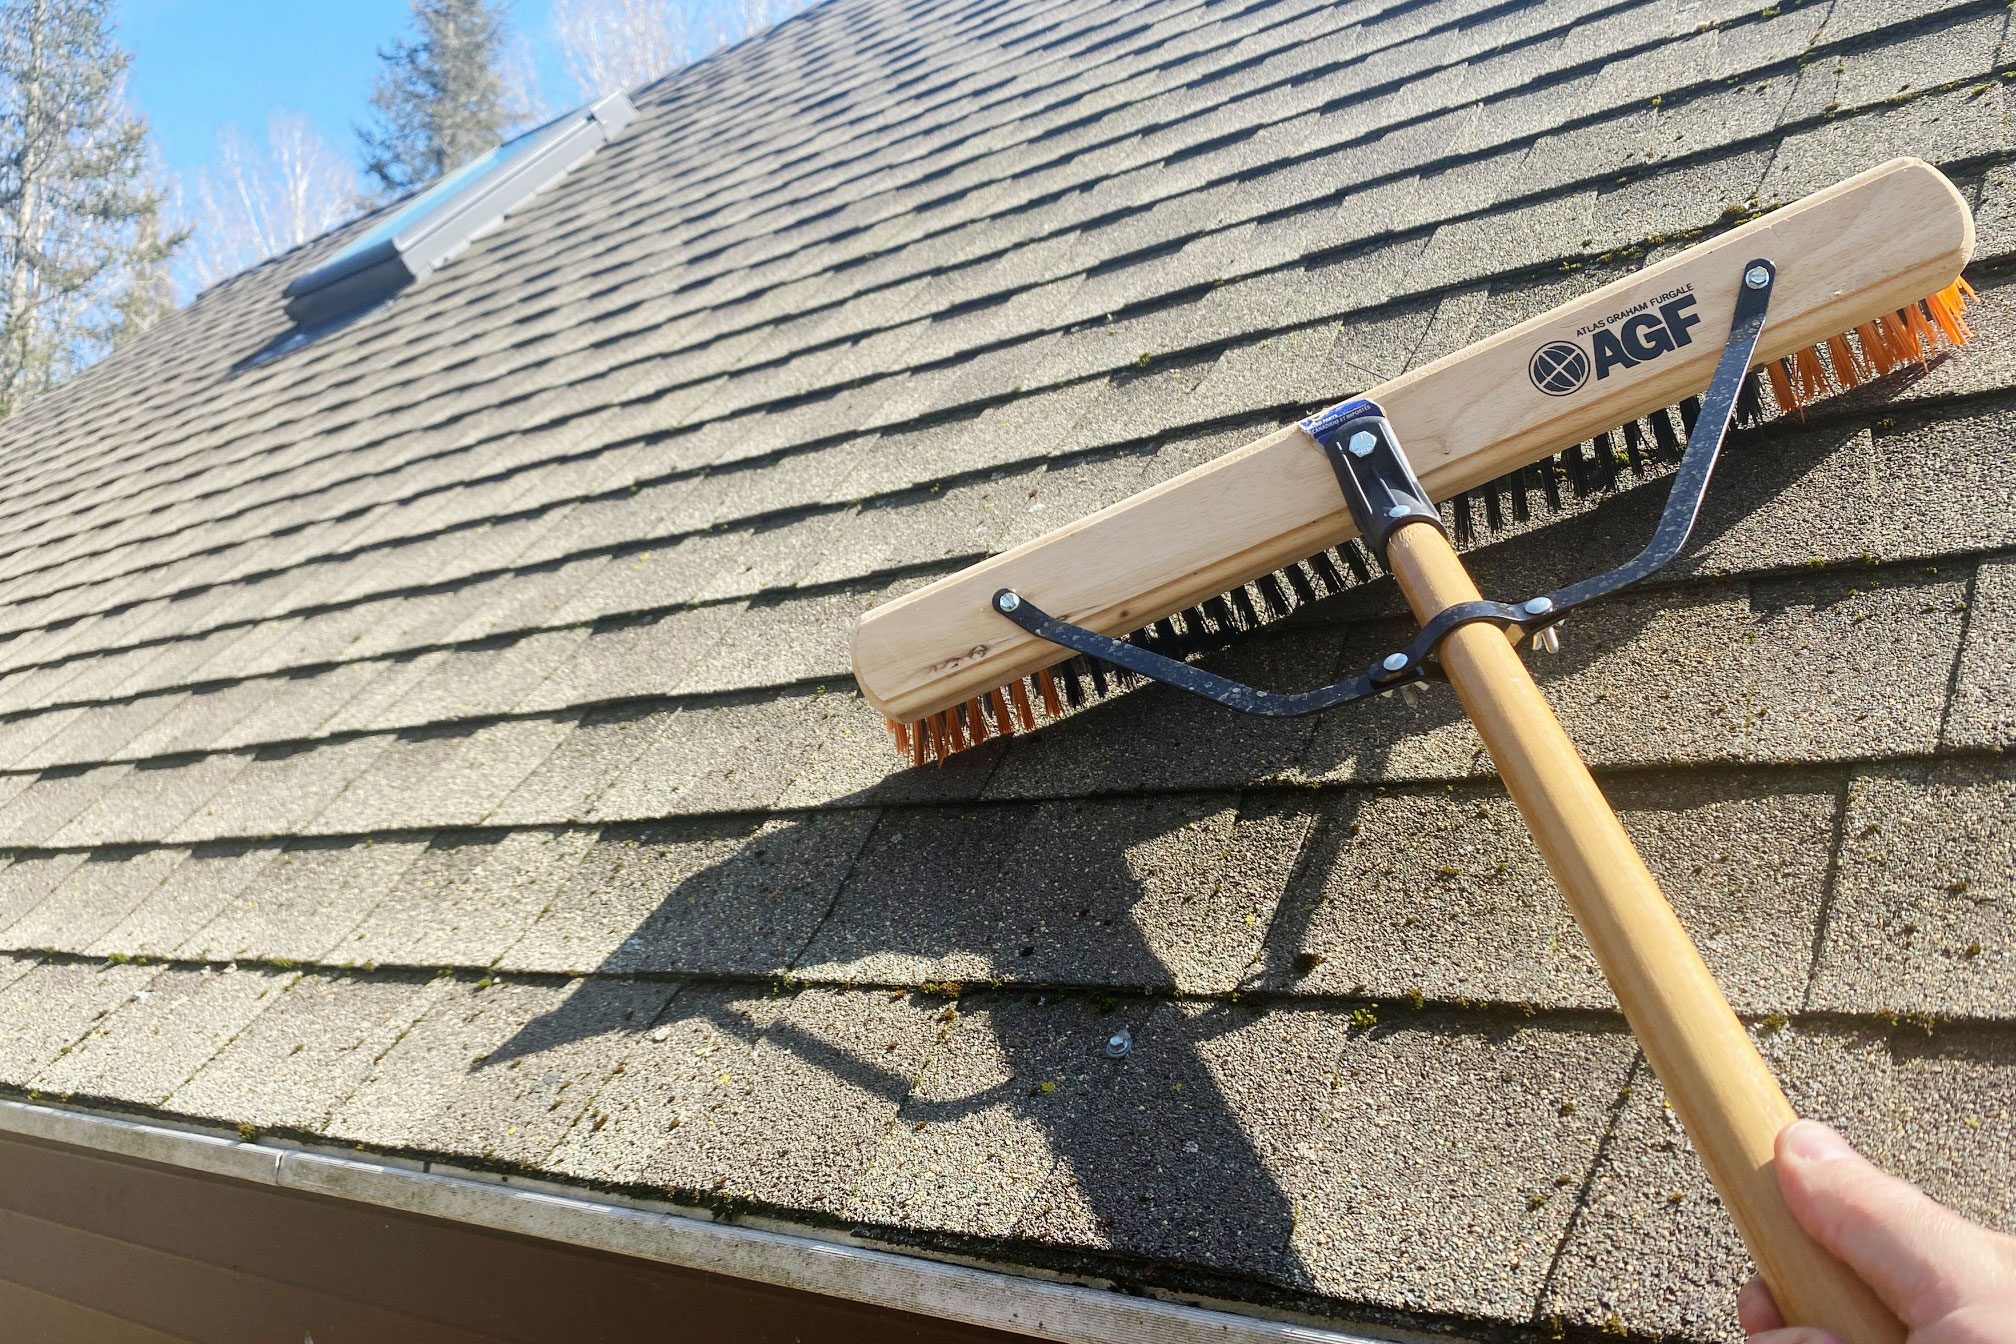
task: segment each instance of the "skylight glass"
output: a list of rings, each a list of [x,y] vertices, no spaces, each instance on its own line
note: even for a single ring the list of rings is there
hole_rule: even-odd
[[[320,328],[357,315],[449,262],[472,242],[497,226],[509,213],[563,177],[634,120],[635,111],[625,95],[617,92],[533,129],[449,173],[408,200],[326,262],[292,281],[284,291],[286,312],[298,328]]]

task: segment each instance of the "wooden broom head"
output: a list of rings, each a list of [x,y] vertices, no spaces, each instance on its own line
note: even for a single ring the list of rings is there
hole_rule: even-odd
[[[1767,257],[1778,269],[1758,359],[1782,412],[1968,339],[1962,308],[1973,292],[1959,276],[1973,248],[1973,222],[1965,201],[1941,172],[1919,160],[1898,158],[1363,393],[1384,408],[1428,491],[1442,501],[1691,397],[1706,385],[1721,350],[1746,260]],[[1180,612],[1226,611],[1251,583],[1272,608],[1268,579],[1282,570],[1300,595],[1298,562],[1349,542],[1354,529],[1325,457],[1304,429],[1292,425],[1160,485],[866,613],[853,628],[853,672],[865,698],[886,716],[899,749],[917,764],[1028,727],[1067,709],[1055,672],[1066,652],[1026,633],[990,608],[994,592],[1013,587],[1056,617],[1114,636],[1169,622]]]

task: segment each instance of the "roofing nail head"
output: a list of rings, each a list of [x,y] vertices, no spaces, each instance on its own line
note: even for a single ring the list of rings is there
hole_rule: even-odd
[[[1407,655],[1403,652],[1396,652],[1386,656],[1382,662],[1382,666],[1389,672],[1398,672],[1403,670],[1408,666],[1409,660]]]
[[[1745,272],[1744,280],[1747,286],[1752,289],[1762,289],[1770,282],[1770,272],[1762,266],[1754,266]]]
[[[1522,609],[1528,616],[1539,616],[1551,611],[1554,605],[1551,599],[1543,596],[1531,599],[1522,604]]]
[[[1371,455],[1376,445],[1376,439],[1370,432],[1362,430],[1353,434],[1348,441],[1348,450],[1355,456],[1362,458]]]
[[[1104,1050],[1105,1057],[1117,1059],[1123,1057],[1131,1052],[1133,1043],[1130,1032],[1123,1028],[1110,1036],[1105,1045]]]

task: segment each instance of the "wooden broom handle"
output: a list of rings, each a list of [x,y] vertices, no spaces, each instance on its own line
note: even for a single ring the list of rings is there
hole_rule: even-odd
[[[1804,1233],[1782,1198],[1773,1167],[1774,1140],[1796,1115],[1504,631],[1484,622],[1455,628],[1440,646],[1441,663],[1570,906],[1626,1017],[1788,1324],[1823,1327],[1846,1344],[1901,1344],[1905,1330],[1860,1280]],[[1478,591],[1446,537],[1436,527],[1409,523],[1397,528],[1388,539],[1388,561],[1418,620],[1425,621],[1448,606],[1480,599]]]

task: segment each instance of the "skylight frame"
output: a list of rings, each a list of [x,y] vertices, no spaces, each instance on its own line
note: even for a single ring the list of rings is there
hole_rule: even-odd
[[[327,261],[291,281],[283,291],[285,311],[300,333],[337,325],[364,312],[445,265],[476,241],[498,227],[512,212],[566,176],[634,120],[637,112],[625,94],[617,91],[533,129],[444,176],[402,204]]]

